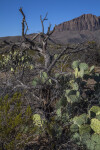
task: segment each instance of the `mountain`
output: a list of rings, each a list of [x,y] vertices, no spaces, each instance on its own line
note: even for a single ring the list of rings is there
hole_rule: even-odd
[[[95,41],[100,42],[100,16],[98,17],[94,15],[90,14],[85,14],[81,15],[81,16],[66,22],[60,24],[56,26],[55,31],[53,34],[53,38],[60,42],[64,44],[71,43],[78,43],[88,41]]]
[[[84,14],[79,17],[73,19],[69,21],[64,22],[56,26],[55,29],[54,33],[52,35],[52,41],[48,41],[50,42],[54,41],[54,43],[61,44],[76,43],[80,43],[88,41],[97,41],[95,42],[100,43],[100,16],[98,17],[94,15],[90,14]],[[2,41],[15,42],[20,42],[21,40],[21,36],[15,36],[13,37],[6,37],[0,38],[0,44]],[[34,34],[31,34],[27,36],[31,39],[32,38]]]
[[[65,30],[72,31],[78,31],[87,30],[91,31],[95,30],[100,29],[100,17],[94,16],[96,15],[88,14],[83,14],[83,15],[70,21],[65,22],[60,24],[56,27],[56,32],[59,31],[57,32],[67,31]]]

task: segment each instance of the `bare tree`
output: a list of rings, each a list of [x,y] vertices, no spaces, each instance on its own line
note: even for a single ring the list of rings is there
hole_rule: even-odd
[[[22,22],[22,36],[24,40],[21,43],[21,45],[13,44],[11,47],[12,51],[13,50],[17,47],[18,50],[18,47],[21,51],[23,47],[24,51],[26,49],[30,49],[34,51],[38,51],[38,53],[42,55],[44,58],[45,65],[44,67],[44,71],[47,72],[49,78],[55,83],[56,87],[59,87],[57,79],[53,76],[52,76],[51,72],[53,68],[61,57],[65,54],[68,55],[74,53],[75,53],[86,50],[86,49],[89,50],[90,48],[90,47],[86,45],[86,46],[82,44],[74,46],[66,46],[65,48],[61,49],[61,53],[59,54],[57,58],[53,59],[53,57],[50,53],[48,47],[48,40],[52,37],[50,37],[53,33],[55,30],[55,26],[51,32],[51,25],[50,23],[48,29],[46,33],[44,33],[44,21],[48,20],[47,19],[47,13],[43,19],[41,15],[40,18],[42,26],[42,32],[39,33],[32,37],[34,38],[30,39],[26,36],[25,25],[27,26],[27,30],[28,28],[24,13],[21,7],[19,10],[21,13],[23,17]],[[13,90],[18,90],[16,89],[20,88],[28,90],[32,90],[33,96],[34,97],[38,100],[42,99],[40,95],[35,93],[34,91],[38,89],[38,91],[44,90],[43,89],[46,84],[45,82],[44,85],[39,85],[34,88],[34,87],[29,85],[28,83],[24,83],[22,79],[21,81],[21,78],[16,78],[16,82],[13,85],[12,91]],[[35,39],[39,37],[41,37],[42,40],[41,41],[42,46],[35,43]],[[12,84],[9,84],[8,86],[12,86]],[[51,98],[48,100],[52,101],[52,98]],[[39,71],[41,71],[40,69]],[[7,85],[5,86],[7,87]],[[55,93],[54,94],[55,96]]]
[[[24,33],[25,33],[24,29],[25,31],[25,24],[27,25],[25,18],[25,16],[21,7],[19,10],[23,16],[22,25],[22,35],[24,38],[28,43],[28,47],[32,47],[30,48],[32,49],[39,52],[44,58],[45,64],[45,70],[47,70],[47,69],[50,65],[52,60],[52,56],[50,54],[48,49],[47,48],[47,42],[49,38],[50,40],[50,37],[53,33],[55,29],[55,26],[54,28],[51,32],[50,30],[51,28],[51,24],[49,25],[48,30],[46,34],[44,32],[44,21],[48,20],[47,19],[47,14],[48,14],[47,12],[45,16],[42,20],[42,16],[40,16],[40,18],[42,26],[42,32],[38,34],[35,35],[32,39],[33,40],[28,40],[30,39],[26,38]],[[36,46],[36,43],[35,45],[34,40],[38,37],[40,36],[42,40],[42,47]],[[26,46],[25,44],[24,46]]]

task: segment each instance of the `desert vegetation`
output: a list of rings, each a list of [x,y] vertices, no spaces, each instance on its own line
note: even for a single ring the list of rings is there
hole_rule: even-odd
[[[19,10],[23,18],[22,21],[22,37],[20,43],[7,42],[8,48],[4,46],[5,42],[1,44],[0,59],[0,150],[100,150],[100,67],[99,69],[100,62],[99,58],[100,56],[100,52],[99,48],[94,41],[78,44],[58,45],[49,43],[52,41],[52,35],[55,30],[55,26],[51,32],[51,24],[50,24],[46,33],[44,33],[44,23],[47,19],[47,13],[44,18],[40,15],[40,19],[42,27],[42,32],[34,35],[31,39],[26,35],[28,28],[25,15],[21,7]]]

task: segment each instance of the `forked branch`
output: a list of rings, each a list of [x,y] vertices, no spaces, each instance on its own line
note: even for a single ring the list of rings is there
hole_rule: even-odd
[[[42,20],[42,16],[40,14],[40,18],[42,26],[42,32],[44,35],[44,21],[47,20],[48,20],[47,17],[48,13],[47,12],[45,16]]]

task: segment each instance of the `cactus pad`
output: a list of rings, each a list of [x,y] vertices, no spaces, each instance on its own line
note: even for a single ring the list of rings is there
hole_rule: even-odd
[[[100,134],[100,121],[99,120],[94,118],[95,119],[91,119],[91,124],[90,125],[94,132]]]

